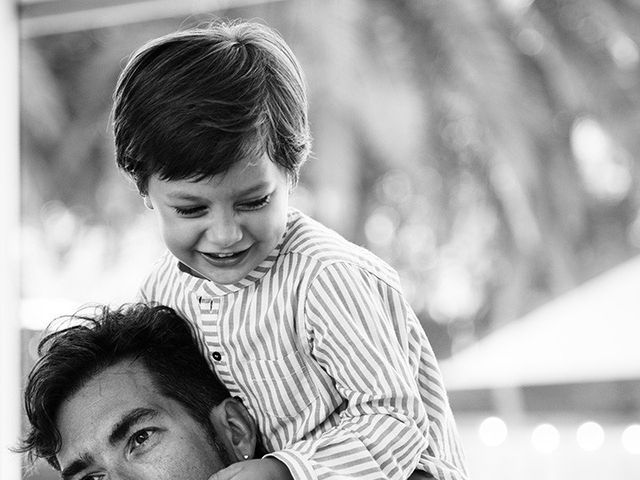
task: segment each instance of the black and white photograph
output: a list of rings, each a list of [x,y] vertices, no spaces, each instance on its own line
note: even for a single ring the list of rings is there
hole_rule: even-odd
[[[640,2],[636,0],[4,0],[0,6],[0,297],[0,480],[633,480],[640,478]]]

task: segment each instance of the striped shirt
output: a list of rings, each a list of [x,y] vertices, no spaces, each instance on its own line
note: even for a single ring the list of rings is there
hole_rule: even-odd
[[[406,479],[415,469],[423,470],[440,480],[467,479],[462,450],[437,363],[422,327],[401,292],[396,272],[369,251],[357,246],[298,211],[291,208],[284,237],[269,257],[237,284],[218,284],[193,276],[170,252],[165,255],[142,286],[142,300],[171,306],[199,327],[200,339],[215,372],[234,396],[240,397],[255,418],[269,454],[285,463],[295,479]]]

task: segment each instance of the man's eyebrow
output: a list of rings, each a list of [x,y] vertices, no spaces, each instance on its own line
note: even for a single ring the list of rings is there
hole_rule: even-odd
[[[137,408],[130,411],[122,417],[114,427],[111,432],[108,439],[109,443],[114,446],[125,437],[133,425],[142,420],[153,418],[159,414],[156,410],[149,408]],[[72,462],[68,467],[61,471],[61,476],[62,480],[67,480],[71,478],[79,472],[86,468],[94,462],[93,457],[89,454],[85,453],[80,455],[77,459]]]
[[[75,460],[66,468],[61,472],[61,476],[62,480],[67,480],[71,478],[79,472],[86,468],[92,463],[93,459],[90,455],[84,454]]]
[[[157,410],[149,408],[137,408],[132,410],[122,417],[114,427],[111,432],[108,438],[109,443],[114,446],[122,440],[127,434],[133,425],[143,420],[147,420],[153,418],[158,415]]]

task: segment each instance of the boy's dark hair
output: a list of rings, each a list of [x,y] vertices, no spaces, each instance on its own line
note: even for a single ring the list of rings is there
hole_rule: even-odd
[[[288,172],[292,184],[297,183],[299,168],[310,153],[311,143],[307,114],[308,105],[302,69],[289,47],[275,31],[261,24],[246,22],[215,22],[205,28],[192,29],[170,34],[150,42],[134,53],[121,74],[115,91],[112,115],[118,166],[132,178],[141,194],[147,194],[148,179],[156,173],[162,180],[202,179],[226,172],[241,159],[257,160],[263,153]]]
[[[61,404],[80,389],[85,383],[105,369],[127,359],[140,361],[148,371],[155,385],[162,394],[180,403],[196,421],[205,426],[210,425],[209,416],[212,408],[231,395],[209,367],[199,347],[190,324],[169,307],[134,304],[115,309],[99,306],[95,315],[76,315],[69,317],[75,325],[49,334],[40,341],[38,352],[41,356],[30,373],[24,396],[26,413],[31,427],[18,452],[28,452],[31,459],[42,457],[59,470],[56,456],[60,448],[60,435],[56,422]]]

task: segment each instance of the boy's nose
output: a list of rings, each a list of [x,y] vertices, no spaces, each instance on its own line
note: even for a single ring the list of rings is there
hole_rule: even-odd
[[[221,215],[214,221],[211,224],[207,230],[207,240],[214,244],[216,248],[223,249],[233,246],[242,239],[242,230],[236,219],[229,215]]]

